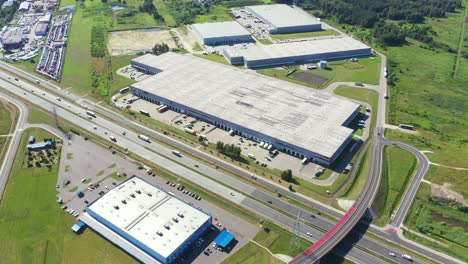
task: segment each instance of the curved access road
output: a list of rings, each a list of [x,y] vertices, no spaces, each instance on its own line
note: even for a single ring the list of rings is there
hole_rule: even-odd
[[[26,105],[20,101],[5,94],[0,93],[0,97],[4,98],[14,104],[19,110],[19,116],[12,139],[5,154],[5,157],[1,165],[0,170],[0,201],[3,196],[3,194],[11,169],[14,159],[16,153],[19,145],[24,127],[27,121],[28,115],[28,109]]]

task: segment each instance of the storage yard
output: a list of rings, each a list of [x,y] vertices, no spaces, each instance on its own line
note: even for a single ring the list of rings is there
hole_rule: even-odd
[[[55,17],[53,21],[52,26],[47,37],[46,45],[44,47],[43,53],[41,57],[39,62],[36,67],[36,71],[41,74],[46,76],[51,79],[58,81],[61,76],[64,59],[65,51],[66,46],[72,18],[72,14],[68,14],[66,15],[60,15]]]
[[[139,52],[151,51],[156,43],[164,43],[168,45],[170,49],[177,48],[177,45],[174,40],[169,30],[162,30],[158,28],[153,28],[151,29],[145,29],[131,30],[110,32],[108,35],[108,43],[107,48],[110,55],[113,56],[136,54]]]
[[[135,84],[130,87],[132,93],[144,99],[180,113],[190,115],[231,133],[240,135],[257,142],[266,142],[279,150],[300,158],[308,158],[320,164],[329,165],[351,141],[353,130],[344,126],[356,116],[360,108],[358,104],[297,85],[233,68],[198,58],[170,53],[166,53],[160,56],[146,55],[135,59],[131,62],[141,68],[146,68],[148,72],[156,73],[155,75]]]

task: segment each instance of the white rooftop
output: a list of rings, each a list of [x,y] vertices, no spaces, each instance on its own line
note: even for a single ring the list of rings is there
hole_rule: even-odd
[[[199,32],[203,38],[213,38],[239,36],[246,36],[246,35],[250,36],[250,33],[236,21],[229,21],[227,22],[216,22],[212,23],[194,24],[193,23],[192,28]]]
[[[320,39],[296,42],[291,42],[266,45],[257,45],[253,44],[247,45],[239,45],[226,48],[229,53],[243,56],[246,61],[277,58],[322,54],[349,51],[354,51],[366,49],[370,51],[370,47],[351,37],[336,37],[332,38]]]
[[[210,216],[191,206],[183,202],[150,184],[136,177],[133,177],[110,191],[92,204],[87,210],[97,214],[119,228],[121,232],[126,233],[156,252],[160,255],[166,258],[183,243],[210,218]],[[158,231],[162,233],[162,236],[158,235]],[[121,201],[125,200],[125,204]],[[118,209],[114,208],[118,205]]]
[[[246,6],[246,8],[254,12],[267,21],[264,21],[278,28],[285,27],[290,27],[307,25],[311,25],[322,24],[319,20],[313,17],[301,9],[296,7],[292,7],[284,4],[273,4],[271,5],[262,5]]]
[[[261,75],[249,70],[243,70],[188,55],[181,55],[169,52],[159,56],[153,56],[152,61],[148,56],[144,57],[145,61],[151,61],[151,66],[163,70],[158,74],[132,85],[134,87],[220,118],[264,134],[328,157],[332,156],[354,130],[341,126],[359,106],[355,103],[335,96],[292,83]]]

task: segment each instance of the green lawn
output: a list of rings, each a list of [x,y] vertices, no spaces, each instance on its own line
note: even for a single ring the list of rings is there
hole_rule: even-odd
[[[331,61],[328,63],[329,69],[318,69],[306,71],[300,70],[298,66],[287,67],[283,69],[275,68],[257,70],[258,73],[299,84],[318,89],[322,89],[332,82],[358,82],[372,84],[378,84],[380,69],[380,57],[373,58],[375,59],[365,58],[361,58],[358,62],[344,61]],[[329,80],[320,86],[298,79],[292,74],[288,76],[286,75],[295,69],[299,72],[306,72],[319,75],[330,78]]]
[[[211,54],[195,54],[193,55],[201,58],[209,60],[223,64],[228,65],[230,65],[230,63],[226,60],[224,56],[213,53],[209,53]]]
[[[227,21],[231,21],[235,19],[232,16],[229,12],[230,11],[227,7],[220,5],[212,5],[210,8],[210,12],[209,14],[201,15],[197,16],[195,20],[196,23],[205,23],[214,22]]]
[[[84,17],[84,9],[78,4],[74,13],[67,45],[64,64],[61,81],[61,86],[65,88],[72,87],[72,91],[81,95],[91,92],[92,57],[90,51],[91,39],[92,17]],[[101,3],[98,1],[86,1],[84,6],[91,7]],[[76,2],[68,0],[69,4]],[[66,5],[63,0],[60,5]]]
[[[399,148],[386,146],[384,150],[384,161],[381,180],[378,192],[372,206],[372,210],[379,216],[372,223],[383,226],[390,222],[390,218],[399,205],[401,198],[404,194],[408,184],[410,183],[417,165],[417,161],[413,154],[405,150]]]
[[[264,249],[252,242],[249,242],[244,246],[236,252],[222,262],[220,263],[227,264],[279,264],[284,262],[277,258],[272,256]]]
[[[257,233],[253,240],[265,247],[269,249],[273,254],[283,254],[291,256],[295,256],[306,249],[311,246],[312,242],[306,240],[302,238],[300,240],[300,246],[298,250],[293,252],[293,249],[290,248],[290,242],[293,235],[292,233],[272,223],[264,223],[261,230]]]
[[[0,239],[5,242],[0,244],[0,254],[4,263],[131,263],[135,261],[113,245],[91,231],[87,230],[81,235],[74,234],[70,229],[74,222],[73,218],[61,210],[57,202],[55,186],[57,179],[58,164],[53,165],[51,170],[44,168],[23,168],[23,163],[28,136],[33,134],[40,140],[45,137],[52,138],[55,137],[42,129],[26,129],[23,135],[19,149],[0,209]]]
[[[271,37],[275,39],[282,40],[289,39],[306,38],[310,38],[322,36],[338,35],[340,34],[336,31],[332,29],[325,29],[327,30],[323,30],[311,32],[292,33],[286,34],[272,34]]]

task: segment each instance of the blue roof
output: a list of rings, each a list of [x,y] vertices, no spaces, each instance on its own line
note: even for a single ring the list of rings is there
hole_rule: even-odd
[[[79,221],[74,225],[73,225],[71,229],[75,232],[79,232],[86,224],[83,222]]]
[[[39,148],[43,148],[47,146],[51,146],[52,145],[52,141],[49,140],[45,142],[40,142],[33,144],[28,144],[27,146],[28,150],[29,148],[34,149]]]
[[[221,247],[226,247],[235,237],[234,235],[226,230],[225,230],[219,234],[215,239],[214,242]]]

